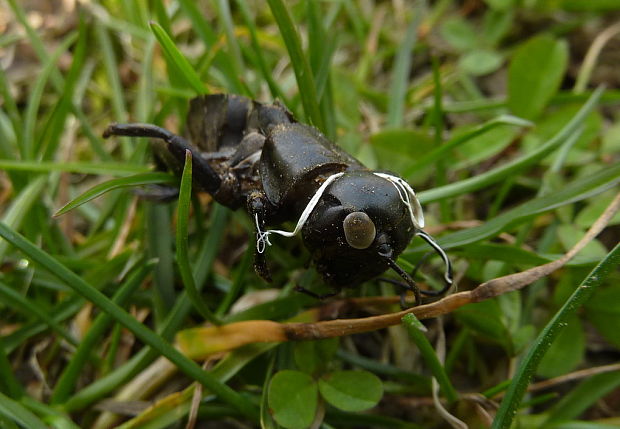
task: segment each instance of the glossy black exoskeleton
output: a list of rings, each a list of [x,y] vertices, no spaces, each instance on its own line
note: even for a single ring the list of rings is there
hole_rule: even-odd
[[[244,206],[255,224],[257,236],[255,267],[261,277],[270,280],[263,254],[271,234],[290,236],[300,233],[316,267],[326,282],[338,291],[344,287],[356,286],[381,274],[390,267],[406,281],[401,285],[415,292],[416,304],[420,303],[420,292],[409,274],[394,262],[415,235],[421,236],[443,257],[446,266],[444,291],[421,291],[429,295],[438,295],[448,289],[452,282],[451,266],[448,258],[430,236],[422,231],[424,220],[421,207],[412,189],[401,179],[391,174],[371,171],[350,155],[331,142],[314,127],[297,122],[289,111],[278,103],[270,105],[257,102],[241,96],[217,94],[192,98],[187,121],[189,141],[162,128],[147,124],[112,124],[104,133],[104,138],[113,135],[159,138],[154,148],[157,157],[178,174],[183,170],[186,149],[192,152],[194,186],[211,194],[216,201],[232,209]],[[287,221],[298,221],[294,231],[266,230],[266,226],[273,226]]]

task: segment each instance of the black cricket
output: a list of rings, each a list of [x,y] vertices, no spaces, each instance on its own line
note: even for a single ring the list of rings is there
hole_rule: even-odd
[[[423,231],[424,221],[422,210],[413,190],[402,179],[388,173],[372,171],[330,141],[314,127],[297,122],[291,113],[280,103],[264,104],[242,96],[223,94],[198,96],[191,100],[187,123],[189,141],[158,126],[138,123],[110,125],[103,134],[105,139],[113,135],[158,138],[154,143],[155,158],[167,168],[180,175],[185,161],[185,151],[192,153],[193,181],[194,187],[211,194],[216,201],[232,209],[243,207],[255,223],[257,238],[254,266],[258,275],[270,282],[270,275],[263,255],[271,234],[290,236],[300,233],[318,271],[335,292],[325,295],[318,295],[299,286],[297,290],[318,298],[336,295],[343,287],[353,287],[378,276],[391,267],[405,282],[390,281],[414,292],[417,306],[421,301],[421,294],[437,296],[446,292],[452,284],[452,268],[448,257],[430,235]],[[396,264],[396,260],[414,236],[421,236],[443,259],[445,264],[444,289],[435,291],[420,290],[411,276]],[[267,230],[266,226],[274,226],[287,221],[298,221],[294,231]]]

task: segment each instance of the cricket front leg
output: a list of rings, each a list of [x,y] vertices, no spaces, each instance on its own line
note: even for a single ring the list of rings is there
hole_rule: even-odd
[[[265,255],[265,251],[268,245],[270,245],[268,234],[265,228],[265,219],[267,215],[270,204],[265,195],[262,191],[253,191],[248,195],[247,202],[247,211],[255,225],[256,243],[254,254],[254,268],[256,273],[267,282],[271,282],[272,278],[268,267]]]

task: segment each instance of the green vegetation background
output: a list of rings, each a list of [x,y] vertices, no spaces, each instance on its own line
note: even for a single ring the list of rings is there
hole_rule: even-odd
[[[103,140],[100,133],[111,122],[148,122],[182,133],[189,98],[201,93],[236,92],[268,103],[279,98],[299,119],[313,124],[371,168],[389,169],[407,179],[418,193],[431,229],[454,261],[459,290],[468,290],[487,280],[555,260],[577,242],[617,194],[620,177],[620,7],[616,0],[316,1],[40,1],[2,0],[0,11],[0,403],[0,428],[137,427],[288,427],[376,427],[380,428],[461,427],[450,414],[474,427],[606,428],[620,426],[620,276],[617,269],[620,216],[563,269],[521,291],[459,309],[438,322],[429,320],[424,335],[401,327],[326,342],[248,346],[202,368],[171,346],[177,332],[211,320],[287,319],[318,303],[296,294],[293,286],[322,287],[298,241],[279,240],[268,250],[274,285],[262,283],[252,272],[252,223],[242,214],[217,207],[208,197],[184,193],[179,202],[158,204],[140,199],[130,187],[180,182],[166,173],[154,172],[147,141],[127,138]],[[345,296],[396,295],[392,289],[371,281]],[[427,249],[415,240],[399,261],[411,270]],[[433,288],[440,285],[440,261],[430,260],[420,282]],[[439,377],[448,414],[432,400],[431,377]],[[445,333],[447,356],[438,360],[433,347]],[[592,287],[592,297],[571,295],[581,285]],[[251,308],[234,314],[230,311],[240,298]],[[58,217],[52,216],[72,199],[74,209]],[[531,379],[549,383],[524,393]],[[356,309],[347,316],[369,315],[374,309]]]

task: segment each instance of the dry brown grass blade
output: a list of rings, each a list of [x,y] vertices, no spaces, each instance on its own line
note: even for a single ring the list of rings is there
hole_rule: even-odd
[[[281,323],[270,321],[245,321],[218,327],[200,327],[180,332],[177,337],[180,349],[190,357],[196,359],[203,358],[212,353],[233,349],[245,344],[256,342],[280,342],[292,340],[312,340],[343,336],[376,330],[399,324],[403,316],[409,313],[415,314],[418,319],[427,319],[450,313],[467,304],[480,302],[524,287],[548,275],[562,267],[579,252],[604,229],[614,215],[620,208],[620,192],[579,242],[562,257],[554,261],[517,273],[496,278],[481,284],[473,290],[456,293],[445,297],[438,301],[393,313],[356,319],[340,319],[311,323]]]

